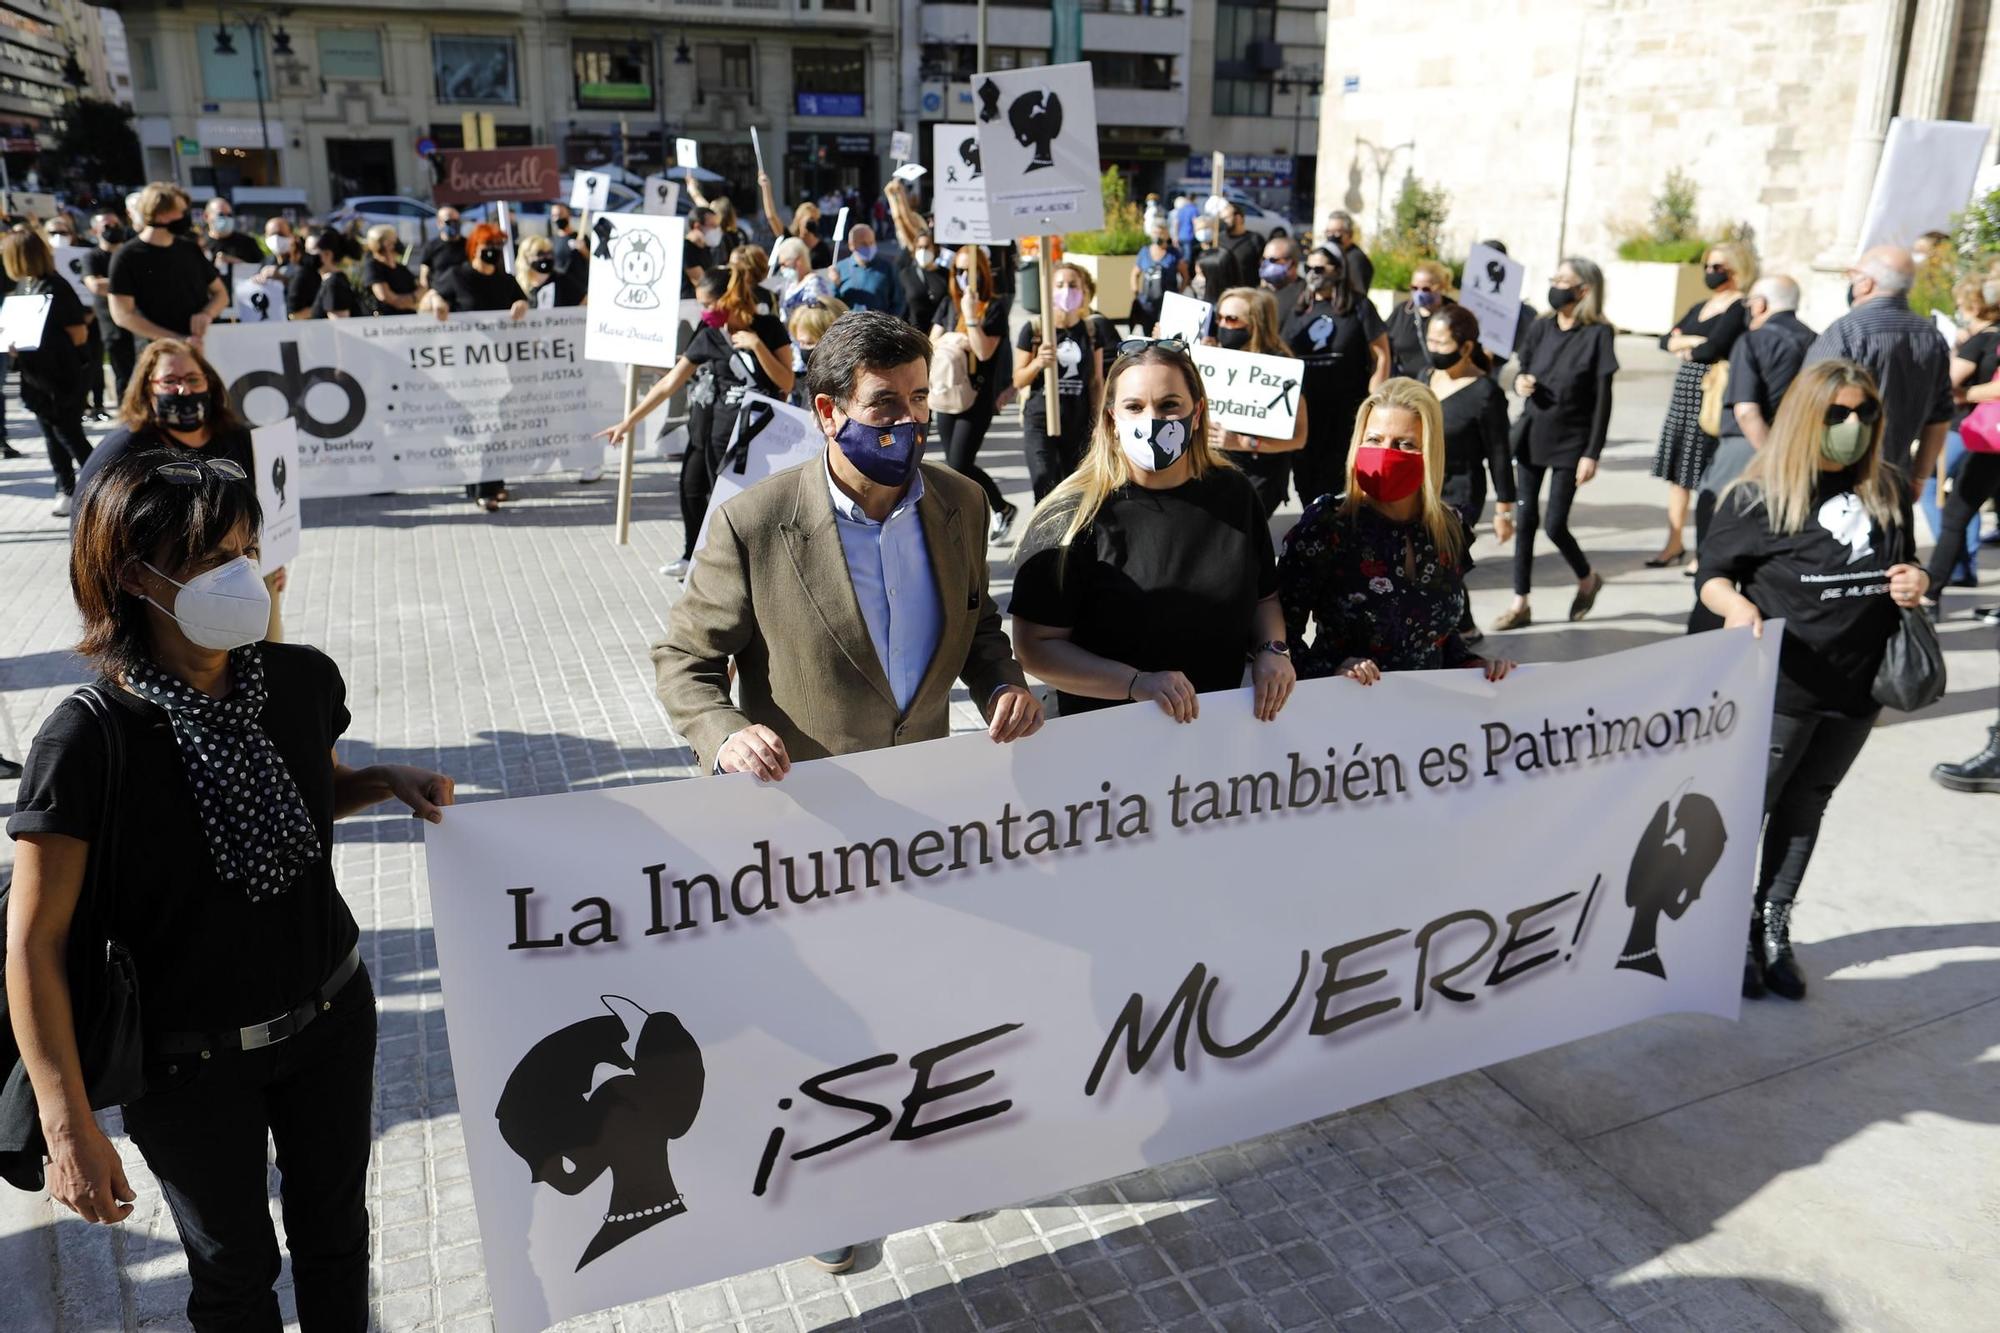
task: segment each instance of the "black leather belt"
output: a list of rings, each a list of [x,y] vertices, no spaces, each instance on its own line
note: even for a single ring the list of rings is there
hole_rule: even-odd
[[[331,1007],[332,998],[356,975],[361,963],[357,945],[350,952],[311,996],[293,1009],[270,1020],[237,1029],[212,1032],[179,1032],[163,1034],[148,1040],[147,1045],[155,1053],[162,1055],[198,1054],[206,1060],[216,1050],[254,1050],[273,1045],[295,1036]]]

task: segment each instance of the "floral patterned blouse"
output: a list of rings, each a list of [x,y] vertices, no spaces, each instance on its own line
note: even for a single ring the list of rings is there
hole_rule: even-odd
[[[1339,497],[1325,496],[1311,504],[1285,539],[1279,566],[1279,590],[1295,667],[1300,678],[1336,675],[1346,658],[1369,658],[1384,672],[1467,667],[1484,661],[1465,644],[1458,631],[1466,601],[1463,574],[1470,566],[1469,557],[1444,558],[1422,522],[1394,523],[1366,502],[1345,513]],[[1305,637],[1308,618],[1317,624],[1309,647]]]

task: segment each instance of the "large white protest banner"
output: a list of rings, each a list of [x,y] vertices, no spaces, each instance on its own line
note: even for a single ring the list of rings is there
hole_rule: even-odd
[[[53,256],[57,272],[71,287],[86,310],[91,309],[96,297],[89,290],[84,281],[89,274],[89,258],[96,247],[88,246],[54,245]]]
[[[760,394],[746,393],[737,418],[736,432],[717,469],[709,502],[696,542],[697,552],[706,544],[712,517],[722,503],[777,472],[815,460],[825,451],[826,441],[811,412]]]
[[[936,240],[946,245],[986,244],[991,238],[977,126],[968,124],[939,123],[933,126],[933,161],[937,165],[932,184]]]
[[[675,360],[686,223],[683,218],[628,214],[600,214],[592,224],[589,240],[590,263],[584,356],[590,360],[657,366],[671,365]]]
[[[1210,416],[1222,428],[1262,438],[1289,440],[1295,432],[1304,363],[1298,359],[1199,345],[1188,349],[1203,378]]]
[[[1261,1134],[1500,1060],[1671,1011],[1735,1017],[1761,810],[1779,634],[1708,633],[1489,683],[1471,671],[1393,674],[1371,688],[1336,679],[1303,682],[1276,725],[1253,721],[1251,690],[1209,694],[1192,726],[1140,705],[1054,721],[1037,736],[1003,748],[978,734],[795,765],[781,784],[740,775],[459,806],[424,832],[455,1078],[497,1327],[510,1333],[929,1221],[1036,1197]],[[1470,849],[1513,848],[1502,868]]]
[[[1889,123],[1856,251],[1884,244],[1908,247],[1925,231],[1950,229],[1952,216],[1966,209],[1993,131],[1988,124],[1893,117]]]
[[[1503,361],[1511,355],[1519,333],[1524,266],[1509,256],[1485,244],[1476,244],[1468,253],[1460,286],[1459,302],[1474,314],[1479,323],[1479,340],[1489,353]]]
[[[1087,62],[993,72],[975,76],[976,116],[992,240],[1004,240],[1096,229],[1105,225],[1092,66]]]
[[[582,359],[584,307],[531,312],[518,322],[503,314],[456,316],[444,322],[427,318],[293,321],[278,328],[237,325],[211,327],[203,349],[229,387],[232,402],[254,427],[290,416],[298,424],[300,491],[308,499],[514,478],[602,463],[603,447],[592,435],[620,415],[620,386],[614,370]]]
[[[283,568],[297,559],[302,543],[299,437],[295,420],[284,418],[251,430],[253,453],[256,470],[255,481],[264,521],[260,534],[260,565],[266,572]]]

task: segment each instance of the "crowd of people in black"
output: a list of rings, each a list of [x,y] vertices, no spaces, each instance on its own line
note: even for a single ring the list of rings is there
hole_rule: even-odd
[[[769,248],[729,200],[693,192],[683,290],[704,312],[679,358],[603,436],[617,442],[676,397],[686,403],[679,597],[654,655],[660,700],[706,771],[781,780],[795,761],[945,736],[953,681],[964,683],[997,744],[1032,737],[1046,717],[1032,675],[1061,715],[1149,702],[1183,725],[1218,707],[1278,723],[1299,678],[1339,678],[1365,688],[1392,671],[1472,670],[1502,682],[1515,662],[1483,648],[1464,581],[1490,494],[1495,537],[1512,543],[1513,601],[1492,630],[1527,628],[1535,539],[1544,531],[1578,580],[1567,619],[1587,618],[1606,585],[1570,525],[1606,448],[1619,363],[1597,264],[1565,256],[1504,372],[1440,262],[1421,263],[1386,321],[1368,295],[1373,267],[1347,214],[1329,214],[1317,237],[1252,234],[1237,203],[1180,201],[1151,213],[1125,336],[1101,313],[1092,270],[1051,250],[1047,324],[1015,309],[1029,291],[1012,247],[945,246],[900,185],[883,200],[893,260],[866,222],[834,240],[817,202],[783,211],[759,178]],[[271,1323],[278,1254],[264,1202],[266,1137],[276,1142],[299,1313],[312,1326],[360,1328],[366,1321],[368,1112],[374,1001],[330,862],[331,820],[392,796],[431,821],[453,800],[450,777],[397,766],[345,767],[335,747],[350,721],[341,671],[320,652],[281,643],[282,572],[262,570],[247,435],[201,342],[233,302],[221,265],[253,265],[297,319],[527,311],[584,302],[589,258],[569,209],[551,208],[549,235],[521,239],[448,208],[414,257],[389,227],[356,237],[270,219],[260,247],[215,200],[197,237],[187,195],[158,183],[93,222],[92,312],[52,272],[48,239],[73,219],[0,237],[0,261],[15,291],[52,297],[41,346],[16,355],[24,404],[42,426],[73,535],[69,574],[97,683],[54,711],[31,749],[8,829],[21,847],[8,903],[8,1012],[22,1072],[0,1099],[0,1170],[45,1173],[51,1194],[90,1221],[125,1217],[132,1197],[115,1149],[93,1121],[87,1032],[71,984],[104,941],[94,901],[115,864],[158,866],[143,907],[119,927],[147,1001],[142,1093],[126,1100],[126,1125],[169,1198],[191,1260],[195,1326]],[[1954,349],[1908,303],[1910,256],[1879,248],[1855,261],[1850,312],[1817,336],[1797,320],[1798,286],[1725,245],[1708,254],[1709,292],[1660,343],[1681,359],[1653,470],[1670,484],[1667,542],[1649,566],[1693,563],[1692,630],[1786,621],[1744,993],[1805,996],[1789,923],[1828,803],[1880,713],[1873,682],[1903,621],[1971,558],[1978,507],[2000,481],[1979,452],[1959,457],[1930,569],[1918,564],[1912,504],[2000,357],[2000,284],[1960,292],[1967,337]],[[1155,335],[1164,295],[1180,291],[1213,303],[1212,345],[1296,360],[1303,388],[1295,421],[1269,438],[1218,424],[1189,345]],[[797,405],[818,424],[825,452],[711,509],[709,494],[755,394]],[[1018,401],[1030,495],[1013,503],[979,460],[999,413]],[[2000,792],[2000,727],[1984,755],[1940,770],[1946,786]],[[92,451],[80,423],[103,378],[101,355],[113,373],[118,427]],[[989,590],[989,545],[1018,539],[1009,628]],[[507,496],[494,480],[467,489],[489,511]],[[1273,516],[1294,495],[1302,516],[1274,538]]]

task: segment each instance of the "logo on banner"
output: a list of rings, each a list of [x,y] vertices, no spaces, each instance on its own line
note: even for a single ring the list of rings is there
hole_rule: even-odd
[[[360,425],[366,413],[366,394],[357,378],[335,367],[319,366],[307,371],[302,369],[298,342],[286,340],[280,344],[280,370],[254,370],[239,377],[230,387],[231,400],[239,413],[248,416],[244,405],[250,393],[261,388],[275,389],[286,398],[290,415],[304,433],[324,440],[348,436]],[[311,389],[323,384],[335,385],[346,395],[347,411],[331,423],[309,413],[306,402]]]
[[[525,1054],[507,1079],[495,1112],[505,1143],[529,1166],[532,1179],[568,1196],[579,1195],[608,1170],[612,1191],[600,1226],[577,1262],[578,1271],[615,1247],[688,1210],[669,1168],[668,1143],[688,1133],[703,1101],[705,1076],[701,1050],[680,1020],[672,1013],[650,1012],[621,995],[600,996],[607,1014],[575,1022],[540,1040]]]
[[[1655,937],[1661,915],[1678,922],[1701,895],[1705,883],[1721,859],[1728,836],[1716,802],[1700,793],[1684,792],[1671,801],[1661,803],[1641,835],[1628,872],[1626,902],[1633,911],[1633,921],[1615,966],[1664,978],[1668,975]]]

